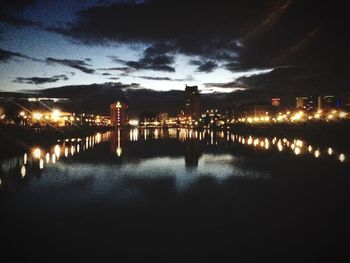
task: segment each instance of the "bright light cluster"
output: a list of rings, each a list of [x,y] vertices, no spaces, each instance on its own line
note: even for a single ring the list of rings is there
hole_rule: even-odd
[[[311,113],[309,112],[305,112],[301,110],[297,111],[293,112],[288,111],[284,112],[279,112],[276,114],[271,114],[267,112],[262,115],[257,115],[251,116],[241,117],[237,119],[233,119],[232,122],[251,123],[271,123],[292,122],[304,122],[313,120],[328,121],[333,121],[345,119],[349,118],[349,113],[344,111],[331,110],[323,112],[321,109],[316,112]]]

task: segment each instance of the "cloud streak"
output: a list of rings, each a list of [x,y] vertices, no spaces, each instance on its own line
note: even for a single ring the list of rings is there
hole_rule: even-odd
[[[39,62],[43,62],[43,60],[37,59],[20,53],[2,49],[0,47],[0,63],[6,63],[16,59],[17,58],[27,59],[32,61]]]
[[[162,77],[146,76],[133,76],[133,77],[142,79],[158,81],[192,81],[194,80],[192,76],[188,76],[187,78],[178,78]]]
[[[135,60],[126,61],[114,56],[110,56],[112,62],[120,64],[127,66],[128,67],[122,67],[118,69],[124,69],[124,73],[130,73],[131,71],[148,70],[170,72],[175,72],[173,65],[175,61],[174,50],[174,46],[168,44],[162,43],[158,43],[150,46],[144,50],[142,57],[138,60],[134,61]]]
[[[209,73],[214,71],[218,66],[219,65],[215,62],[210,60],[205,61],[197,60],[191,60],[190,63],[190,65],[194,65],[198,67],[197,70],[198,72],[202,72]]]
[[[66,75],[62,74],[63,75],[57,75],[50,77],[32,77],[28,78],[22,77],[17,77],[13,82],[24,84],[32,84],[36,85],[50,83],[56,82],[60,80],[68,80],[68,78]]]
[[[73,68],[88,74],[94,74],[96,70],[89,68],[91,66],[84,61],[82,60],[63,59],[57,59],[49,57],[45,61],[49,64],[58,64]]]

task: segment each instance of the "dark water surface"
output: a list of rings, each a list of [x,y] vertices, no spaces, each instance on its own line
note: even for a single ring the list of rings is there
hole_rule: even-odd
[[[61,260],[71,261],[77,259],[88,261],[100,261],[108,257],[119,262],[152,260],[162,262],[235,262],[278,260],[282,262],[317,262],[325,259],[331,261],[341,257],[349,261],[350,187],[349,150],[341,144],[341,137],[338,145],[327,145],[326,141],[305,142],[300,138],[289,138],[242,136],[228,132],[196,131],[182,129],[156,130],[139,130],[135,129],[101,133],[85,138],[68,138],[51,145],[38,145],[25,152],[18,153],[18,157],[1,160],[0,211],[1,235],[1,257],[13,260],[24,255],[28,260],[41,259],[48,261]]]

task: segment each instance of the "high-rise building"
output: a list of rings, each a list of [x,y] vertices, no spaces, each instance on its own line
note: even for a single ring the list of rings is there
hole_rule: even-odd
[[[301,109],[305,110],[310,111],[316,110],[318,103],[318,102],[315,96],[311,96],[307,97],[297,97],[296,100],[296,107],[297,109]]]
[[[118,101],[110,105],[110,117],[111,125],[117,127],[126,126],[128,123],[127,108],[128,108],[127,104],[124,103],[120,101]]]
[[[342,100],[333,95],[328,95],[324,96],[319,96],[318,99],[318,109],[321,110],[327,110],[337,108],[342,106]]]
[[[201,114],[201,110],[200,95],[198,90],[198,86],[187,86],[186,84],[185,93],[185,114],[188,119],[190,118],[193,120],[198,120]]]
[[[299,109],[304,109],[306,105],[307,97],[296,97],[296,108]]]

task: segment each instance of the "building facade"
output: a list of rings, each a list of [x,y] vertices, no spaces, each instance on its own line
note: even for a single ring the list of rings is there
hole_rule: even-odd
[[[343,104],[342,100],[333,95],[328,95],[324,96],[319,96],[318,99],[318,109],[321,110],[328,110],[341,107]]]
[[[118,101],[110,105],[110,121],[112,126],[118,127],[125,126],[128,124],[128,120],[127,111],[128,105],[120,101]]]
[[[318,101],[316,96],[310,96],[306,97],[296,97],[296,108],[299,109],[309,111],[313,111],[317,109],[318,105]]]
[[[187,86],[186,84],[185,93],[185,116],[189,119],[193,120],[197,120],[200,118],[201,114],[201,108],[200,95],[198,90],[198,86]]]

